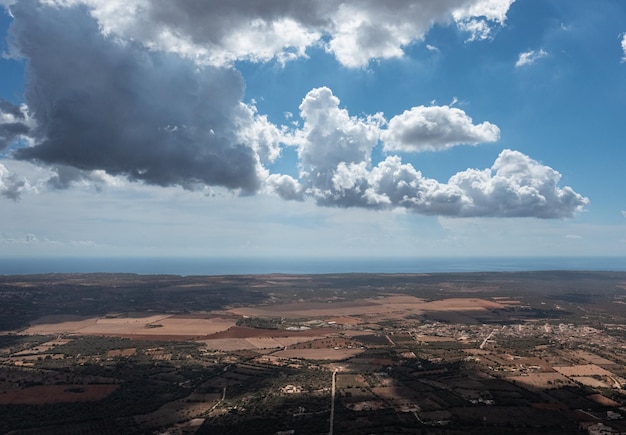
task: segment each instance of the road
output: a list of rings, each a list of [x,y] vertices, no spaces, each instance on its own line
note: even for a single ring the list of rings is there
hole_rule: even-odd
[[[332,377],[331,398],[331,405],[330,422],[329,435],[333,435],[334,418],[335,406],[336,383],[336,376],[337,370],[334,370],[333,373]]]
[[[498,330],[494,329],[484,340],[479,347],[481,349],[483,349],[487,343],[492,337],[496,332]]]

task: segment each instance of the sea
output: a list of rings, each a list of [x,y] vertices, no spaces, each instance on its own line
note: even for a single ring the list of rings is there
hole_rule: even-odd
[[[15,275],[57,273],[122,273],[184,275],[235,275],[280,273],[285,274],[375,273],[440,273],[463,272],[498,272],[576,270],[585,271],[617,271],[626,272],[626,257],[487,257],[357,258],[258,258],[141,258],[137,257],[87,258],[0,258],[0,275]]]

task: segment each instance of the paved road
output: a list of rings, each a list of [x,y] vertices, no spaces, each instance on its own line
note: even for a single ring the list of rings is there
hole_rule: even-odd
[[[331,397],[331,407],[330,422],[329,435],[333,435],[334,418],[335,404],[336,382],[336,376],[337,370],[336,370],[334,371],[333,372],[332,378]]]

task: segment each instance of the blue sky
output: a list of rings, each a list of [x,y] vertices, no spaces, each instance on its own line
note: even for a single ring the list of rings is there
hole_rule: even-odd
[[[626,4],[618,0],[578,1],[522,0],[274,1],[190,2],[94,0],[4,1],[0,22],[0,188],[0,257],[85,256],[292,257],[601,256],[626,256],[625,146],[623,120],[626,104]]]

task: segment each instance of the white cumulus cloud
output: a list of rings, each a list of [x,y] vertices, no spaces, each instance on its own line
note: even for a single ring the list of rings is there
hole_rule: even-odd
[[[456,174],[445,184],[425,177],[410,164],[403,164],[398,156],[390,156],[369,170],[364,163],[340,164],[335,171],[332,184],[326,189],[314,189],[310,192],[320,204],[331,206],[375,208],[403,208],[419,214],[464,217],[517,217],[562,218],[570,217],[589,203],[588,199],[575,192],[569,187],[558,187],[561,174],[517,151],[503,150],[490,169],[480,170],[470,169]]]
[[[574,212],[581,211],[590,201],[567,186],[562,188],[557,185],[562,175],[550,167],[542,164],[517,151],[503,150],[490,169],[480,171],[471,169],[457,174],[449,179],[449,184],[459,187],[471,201],[462,209],[461,216],[482,216],[560,218],[572,216]]]
[[[406,152],[430,150],[441,150],[462,144],[475,145],[479,143],[498,141],[500,134],[500,130],[496,125],[486,122],[477,125],[473,124],[472,120],[462,109],[446,106],[418,106],[406,111],[400,115],[393,117],[389,122],[388,128],[382,135],[385,151],[402,151]]]
[[[359,118],[350,115],[330,89],[324,87],[311,90],[300,105],[300,115],[304,121],[303,127],[293,133],[292,141],[298,148],[300,174],[298,179],[287,175],[272,174],[266,181],[268,188],[283,198],[301,200],[308,197],[325,206],[404,210],[420,214],[463,217],[515,217],[566,218],[583,209],[588,203],[588,199],[567,187],[558,186],[561,176],[557,171],[517,151],[503,150],[492,166],[485,170],[470,169],[457,173],[444,183],[423,176],[421,172],[392,154],[377,164],[372,165],[372,151],[379,141],[383,140],[386,151],[405,151],[442,150],[462,143],[473,144],[498,140],[499,128],[487,122],[475,125],[467,114],[460,109],[447,106],[436,107],[415,107],[387,122],[381,114]]]
[[[347,110],[339,107],[340,101],[327,86],[311,90],[304,98],[300,106],[300,114],[304,122],[303,127],[294,134],[294,141],[298,146],[298,154],[302,165],[305,171],[320,170],[334,168],[341,162],[347,163],[369,161],[372,149],[377,144],[380,134],[380,127],[383,122],[382,115],[376,115],[365,118],[360,118],[349,115]]]

